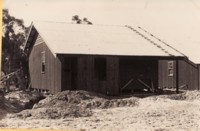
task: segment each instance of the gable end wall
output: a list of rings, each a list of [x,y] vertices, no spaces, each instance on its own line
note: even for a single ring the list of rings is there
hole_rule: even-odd
[[[60,91],[61,91],[61,63],[58,58],[55,58],[55,57],[47,46],[43,40],[40,35],[38,35],[31,51],[29,58],[29,71],[30,75],[31,83],[32,88],[39,89],[49,90],[52,93],[56,93]],[[42,73],[42,52],[45,51],[45,73]]]

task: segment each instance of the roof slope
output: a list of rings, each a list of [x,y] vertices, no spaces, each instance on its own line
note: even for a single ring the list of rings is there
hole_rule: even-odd
[[[184,55],[171,48],[165,46],[155,40],[152,41],[148,35],[149,34],[142,35],[138,29],[134,31],[131,27],[119,26],[93,25],[73,24],[62,23],[50,22],[34,22],[33,25],[42,37],[48,46],[54,54],[84,54],[107,55],[115,55],[138,56],[182,56]]]

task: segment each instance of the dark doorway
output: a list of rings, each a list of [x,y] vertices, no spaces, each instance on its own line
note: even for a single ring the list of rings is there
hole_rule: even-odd
[[[106,81],[107,77],[107,74],[106,69],[107,71],[106,66],[106,58],[95,58],[94,61],[95,76],[98,80],[102,81]]]
[[[63,61],[62,62],[62,91],[65,90],[76,90],[77,86],[77,57],[64,57]]]
[[[158,61],[154,59],[140,58],[122,57],[119,62],[119,77],[120,83],[119,82],[121,94],[122,93],[125,93],[142,92],[146,91],[144,92],[154,91],[156,87],[157,89],[158,83]]]

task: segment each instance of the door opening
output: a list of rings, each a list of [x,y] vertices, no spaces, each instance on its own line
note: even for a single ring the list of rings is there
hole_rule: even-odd
[[[64,57],[64,59],[62,63],[62,91],[65,90],[76,90],[77,86],[77,57]]]

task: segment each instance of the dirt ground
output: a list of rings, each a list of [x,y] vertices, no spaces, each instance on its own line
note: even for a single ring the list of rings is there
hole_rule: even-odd
[[[24,110],[18,113],[9,113],[1,117],[0,124],[0,128],[11,128],[34,129],[59,129],[82,130],[89,130],[93,131],[102,130],[121,130],[119,131],[128,130],[153,130],[157,131],[174,130],[174,131],[181,130],[181,131],[186,130],[193,130],[195,131],[200,130],[200,91],[187,91],[178,95],[174,94],[170,95],[160,95],[144,97],[142,98],[134,96],[122,97],[108,97],[84,91],[66,91],[57,94],[53,96],[50,96],[45,99],[34,105],[33,109]],[[0,112],[6,110],[0,108]]]

